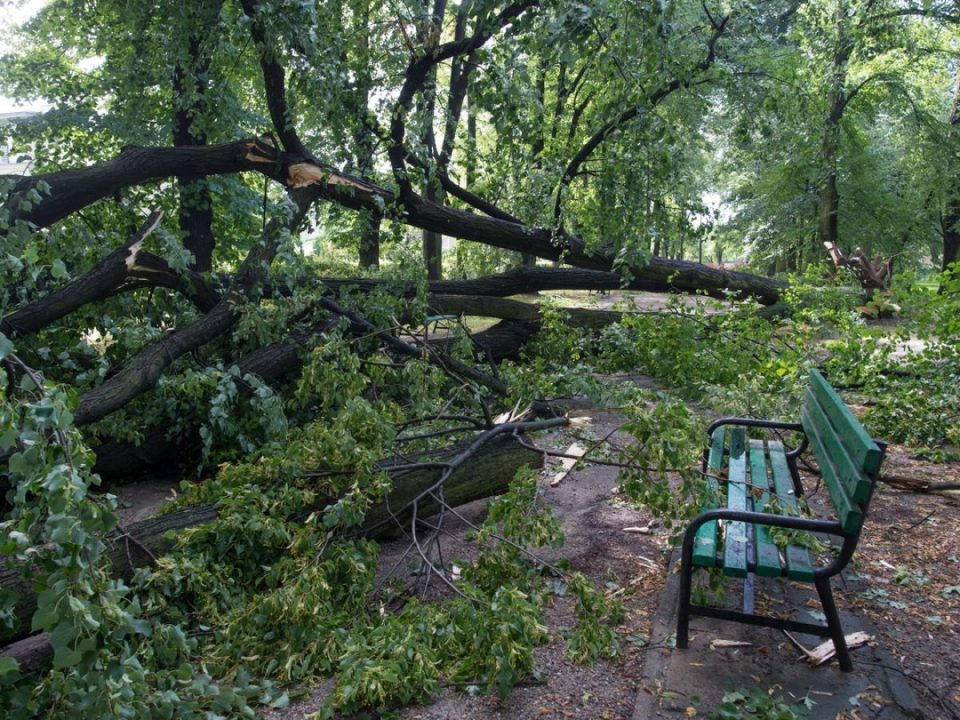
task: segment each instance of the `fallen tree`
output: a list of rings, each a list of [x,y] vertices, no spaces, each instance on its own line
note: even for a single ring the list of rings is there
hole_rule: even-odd
[[[392,478],[392,488],[385,498],[367,511],[363,525],[346,533],[378,537],[406,531],[415,516],[427,520],[445,506],[455,507],[504,492],[520,467],[542,467],[543,456],[518,441],[512,433],[524,430],[523,423],[500,426],[479,435],[474,442],[455,446],[421,464],[415,458],[408,461],[386,461],[378,467]],[[216,505],[206,504],[180,509],[117,528],[108,539],[107,558],[115,573],[129,579],[137,568],[151,564],[174,547],[178,533],[213,521],[219,516]],[[15,628],[0,635],[0,643],[22,639],[31,633],[31,619],[36,607],[36,590],[30,570],[22,565],[11,565],[8,559],[0,569],[0,590],[10,591],[14,597]],[[294,520],[302,520],[312,513],[320,511],[336,499],[326,498],[299,510]],[[566,420],[558,419],[547,423],[527,424],[531,429],[563,424]]]

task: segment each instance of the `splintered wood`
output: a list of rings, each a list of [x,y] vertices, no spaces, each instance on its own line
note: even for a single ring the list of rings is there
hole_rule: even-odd
[[[288,170],[289,176],[288,185],[292,188],[302,188],[316,183],[332,185],[345,185],[365,189],[364,185],[330,170],[326,170],[312,163],[298,163],[290,166]]]
[[[815,666],[819,666],[824,664],[833,658],[837,654],[832,640],[828,640],[822,643],[812,650],[807,649],[797,638],[788,631],[784,631],[785,634],[796,647],[801,650],[808,660]],[[874,638],[861,630],[844,636],[848,649],[853,649],[866,644]]]
[[[566,457],[560,458],[560,469],[553,477],[549,484],[552,487],[556,487],[566,478],[578,461],[585,453],[586,449],[581,446],[577,443],[573,443],[562,453],[567,456],[576,456],[574,457]]]

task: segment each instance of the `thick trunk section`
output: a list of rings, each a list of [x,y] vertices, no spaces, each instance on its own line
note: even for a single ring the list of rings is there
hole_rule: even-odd
[[[369,96],[374,83],[371,74],[372,57],[370,52],[371,26],[371,0],[367,0],[357,6],[353,14],[353,34],[355,38],[358,70],[355,86],[352,97],[355,104],[353,111],[355,127],[353,135],[357,153],[356,157],[358,170],[361,177],[368,178],[373,174],[375,162],[375,137],[368,126]],[[371,268],[379,268],[380,256],[380,216],[366,210],[361,217],[361,229],[359,247],[359,265],[360,269]]]
[[[441,314],[492,317],[507,320],[539,323],[541,316],[540,306],[536,304],[496,297],[456,295],[430,295],[429,307]],[[573,327],[592,328],[600,328],[620,321],[624,313],[617,311],[598,310],[572,307],[563,309],[568,318],[567,324]]]
[[[362,226],[359,249],[359,264],[362,269],[378,269],[380,258],[380,217],[368,212],[362,217]]]
[[[276,163],[276,151],[266,140],[246,139],[221,145],[165,148],[126,146],[115,159],[97,165],[30,177],[16,177],[13,189],[5,204],[10,214],[10,223],[21,221],[29,222],[40,228],[46,227],[99,200],[113,195],[125,188],[171,177],[229,174],[253,170],[280,178],[285,176],[284,169]],[[24,209],[20,207],[20,198],[40,181],[48,183],[49,191],[42,201]]]
[[[663,284],[659,282],[653,283],[639,278],[624,278],[617,273],[573,268],[533,267],[517,267],[496,275],[467,280],[442,280],[429,283],[429,289],[432,295],[466,295],[503,297],[553,290],[613,290],[662,291]],[[367,292],[382,285],[385,281],[375,279],[322,277],[316,281],[339,293],[343,288],[353,287]],[[417,287],[411,282],[400,291],[404,297],[416,297]],[[272,288],[273,292],[290,293],[279,288]]]
[[[519,359],[520,352],[524,346],[540,328],[540,321],[503,320],[489,328],[470,337],[474,344],[475,352],[481,359],[497,362],[507,359]],[[452,341],[452,337],[436,336],[429,340],[432,346],[445,350],[449,347]]]
[[[490,440],[453,472],[443,485],[443,496],[447,504],[453,507],[504,492],[518,470],[526,466],[541,467],[542,454],[525,447],[512,435],[502,434]],[[177,532],[215,520],[218,514],[215,505],[204,505],[150,518],[118,530],[109,540],[107,554],[116,574],[129,577],[135,568],[149,564],[154,556],[162,555],[173,547]],[[441,508],[431,495],[420,497],[440,480],[441,470],[436,468],[424,468],[410,472],[397,473],[393,488],[384,501],[369,511],[359,534],[380,537],[391,533],[410,519],[410,503],[417,499],[417,517],[429,518]],[[7,567],[0,571],[0,588],[12,591],[15,597],[15,615],[19,622],[16,631],[0,636],[0,641],[9,642],[29,635],[30,622],[36,603],[36,594],[32,585],[21,578],[21,567]],[[301,511],[302,518],[325,506],[329,500]],[[440,460],[452,460],[464,448],[458,445]],[[390,473],[388,464],[383,467]]]
[[[839,127],[835,125],[826,127],[827,136],[824,141],[821,152],[825,176],[823,180],[819,195],[818,210],[818,239],[820,248],[837,244],[838,234],[838,217],[840,198],[837,183],[836,159],[839,141]],[[818,254],[815,249],[814,257]]]

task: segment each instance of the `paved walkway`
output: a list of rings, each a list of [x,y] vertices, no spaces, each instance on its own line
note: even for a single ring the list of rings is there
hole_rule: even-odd
[[[805,697],[810,704],[809,718],[836,718],[838,713],[859,708],[863,716],[885,720],[922,717],[917,701],[893,659],[874,642],[851,651],[855,670],[849,673],[840,671],[836,661],[814,668],[781,631],[700,617],[691,618],[690,648],[683,650],[674,649],[679,574],[671,573],[662,596],[654,624],[633,720],[709,716],[720,707],[724,695],[734,690],[774,689],[775,694],[800,707]],[[790,583],[757,579],[757,605],[800,609],[799,619],[821,623],[815,591]],[[841,612],[845,634],[861,631],[877,636],[872,627],[863,619]],[[730,648],[710,647],[716,639],[749,642],[749,646]],[[810,650],[825,639],[804,635],[794,635]],[[835,596],[850,591],[835,582]],[[737,581],[727,580],[729,588]],[[676,567],[677,552],[671,567]]]

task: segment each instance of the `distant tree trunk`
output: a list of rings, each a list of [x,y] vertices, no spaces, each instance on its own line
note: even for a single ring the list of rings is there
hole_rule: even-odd
[[[463,164],[464,166],[464,176],[465,186],[471,190],[475,189],[477,173],[476,157],[477,153],[477,120],[475,106],[475,102],[470,101],[469,96],[467,99],[467,145]]]
[[[960,164],[955,151],[947,156],[952,157],[948,189],[944,214],[942,220],[943,241],[942,266],[945,272],[953,262],[960,261]],[[950,125],[949,132],[950,145],[954,148],[960,148],[960,69],[958,69],[955,84],[953,105],[949,121]]]
[[[436,103],[436,67],[432,67],[429,72],[429,78],[424,88],[424,95],[421,107],[424,128],[422,140],[423,145],[430,150],[433,157],[437,157],[435,137],[433,126]],[[422,243],[424,260],[429,281],[442,279],[442,233],[425,229],[422,232]],[[423,23],[420,41],[426,47],[438,43],[446,9],[446,0],[434,0],[429,22]],[[437,190],[435,177],[427,176],[423,195],[430,201],[442,201],[442,191]],[[430,10],[429,0],[424,0],[424,11]],[[444,168],[436,168],[443,173]]]
[[[837,166],[840,147],[840,124],[847,105],[852,96],[848,94],[846,85],[849,59],[854,47],[847,25],[845,2],[837,4],[836,15],[837,43],[832,62],[827,114],[824,123],[821,151],[821,174],[818,208],[818,226],[817,241],[811,251],[811,260],[822,256],[822,249],[829,243],[838,246],[838,219],[840,200],[837,179]]]
[[[840,199],[837,183],[836,159],[839,146],[839,124],[828,122],[821,150],[821,155],[824,171],[824,176],[819,194],[817,246],[813,249],[812,257],[816,257],[819,253],[819,248],[823,247],[828,243],[837,244],[838,234],[838,216]]]
[[[363,179],[371,179],[374,168],[375,139],[373,134],[367,126],[367,114],[369,110],[369,96],[372,85],[372,79],[370,73],[370,4],[366,1],[354,14],[354,36],[358,45],[358,70],[355,90],[354,125],[354,136],[357,152],[356,156],[358,172]],[[380,233],[381,219],[378,214],[368,211],[362,211],[358,258],[360,268],[379,268],[380,250]]]
[[[210,68],[211,58],[202,51],[201,37],[195,36],[190,39],[188,67],[178,63],[174,69],[173,80],[175,111],[174,124],[174,146],[205,146],[207,142],[205,131],[194,121],[205,112],[206,76]],[[211,271],[215,241],[212,229],[213,214],[212,199],[207,180],[204,176],[184,175],[177,178],[179,194],[179,226],[185,248],[194,255],[192,269],[201,272]],[[219,13],[219,1],[215,6]]]
[[[422,233],[423,251],[425,264],[427,269],[428,280],[433,281],[442,279],[442,234],[434,231],[424,230]],[[430,200],[436,201],[438,193],[434,187],[427,188],[426,197]]]

